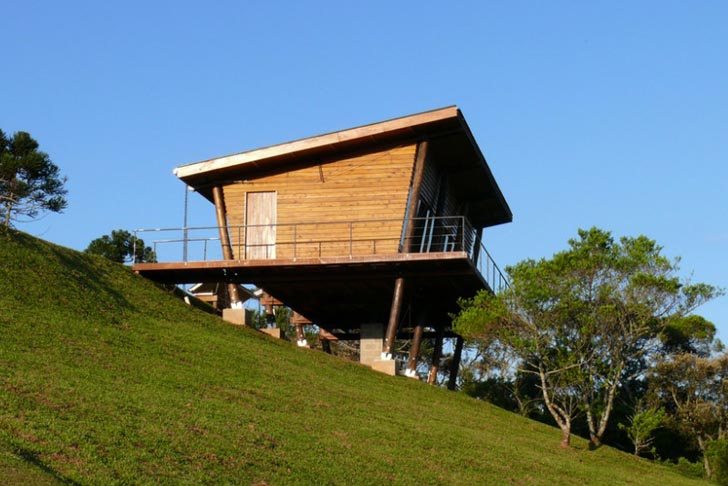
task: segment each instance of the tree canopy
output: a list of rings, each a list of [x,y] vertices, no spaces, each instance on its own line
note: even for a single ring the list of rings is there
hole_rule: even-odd
[[[5,228],[11,226],[12,222],[24,217],[33,220],[43,211],[61,212],[67,207],[65,183],[67,178],[61,176],[59,169],[45,152],[38,150],[39,144],[29,133],[21,131],[14,133],[12,137],[8,137],[0,129],[0,206],[3,210],[0,220]]]
[[[700,331],[711,336],[711,324],[690,314],[699,306],[721,293],[711,285],[683,281],[678,274],[680,261],[667,258],[655,241],[643,236],[622,238],[616,241],[609,232],[593,228],[578,231],[578,237],[568,242],[568,249],[547,259],[523,261],[507,269],[511,282],[510,287],[498,295],[483,291],[473,298],[461,302],[461,311],[454,321],[455,332],[477,340],[485,347],[497,349],[498,354],[511,356],[511,373],[527,373],[537,376],[544,405],[562,431],[562,445],[568,447],[573,420],[578,416],[584,416],[592,446],[600,445],[621,386],[643,373],[649,357],[663,349],[664,341],[679,346],[700,346]]]
[[[100,255],[119,263],[127,263],[156,262],[156,255],[152,248],[146,246],[143,240],[135,236],[128,231],[120,229],[118,230],[113,230],[110,235],[104,235],[96,239],[92,240],[88,246],[84,251],[87,253]]]

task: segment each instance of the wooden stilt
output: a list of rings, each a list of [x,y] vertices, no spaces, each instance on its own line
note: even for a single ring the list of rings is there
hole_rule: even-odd
[[[384,343],[382,355],[383,359],[391,359],[392,355],[392,350],[396,337],[403,300],[404,286],[404,278],[400,277],[395,280],[393,297],[389,320]]]
[[[323,352],[330,354],[332,353],[331,346],[331,341],[339,340],[336,336],[327,331],[320,327],[319,332],[319,340],[322,346]]]
[[[431,367],[428,376],[427,384],[435,384],[439,370],[442,351],[444,328],[443,326],[438,326],[436,330],[435,345],[433,351]]]
[[[214,203],[216,210],[217,222],[222,250],[223,258],[227,260],[234,260],[227,224],[226,215],[222,190],[220,186],[214,186],[212,189]],[[231,307],[236,307],[240,306],[241,302],[237,284],[233,283],[228,283],[228,292]]]
[[[463,347],[463,339],[461,336],[457,336],[456,341],[455,348],[453,353],[453,357],[451,363],[449,376],[447,388],[450,390],[455,390],[457,386],[457,377],[461,360],[462,351]]]
[[[417,377],[416,370],[420,352],[420,347],[424,329],[424,324],[421,322],[416,325],[414,329],[408,362],[407,365],[406,375],[410,377]]]

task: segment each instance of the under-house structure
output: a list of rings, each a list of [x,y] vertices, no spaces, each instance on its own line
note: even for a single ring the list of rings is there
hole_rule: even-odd
[[[221,256],[214,259],[135,264],[134,270],[148,278],[165,283],[227,283],[232,309],[240,299],[238,284],[250,282],[295,312],[298,326],[312,322],[320,328],[322,340],[361,339],[361,360],[382,372],[396,373],[393,346],[396,339],[413,339],[404,373],[413,377],[422,338],[436,337],[434,368],[439,362],[443,337],[457,338],[456,355],[463,342],[450,328],[450,314],[457,311],[457,298],[471,296],[483,288],[496,292],[508,283],[482,244],[488,238],[483,229],[512,221],[512,214],[460,110],[454,106],[176,167],[174,174],[214,205]]]

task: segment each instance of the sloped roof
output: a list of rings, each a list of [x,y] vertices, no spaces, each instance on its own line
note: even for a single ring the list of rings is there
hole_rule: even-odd
[[[311,160],[321,161],[345,154],[377,149],[382,147],[428,139],[435,158],[444,162],[452,173],[451,179],[463,197],[470,202],[471,209],[469,217],[475,226],[483,227],[512,221],[512,214],[460,110],[455,106],[442,108],[357,127],[314,136],[180,166],[174,169],[175,175],[210,200],[210,186],[232,180],[254,177],[256,173]]]

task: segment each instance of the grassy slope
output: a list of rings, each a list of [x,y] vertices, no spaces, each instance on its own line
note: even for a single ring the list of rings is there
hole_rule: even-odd
[[[0,238],[0,476],[18,483],[67,481],[85,483],[136,482],[338,483],[557,484],[685,484],[690,481],[667,469],[606,448],[591,453],[580,439],[572,450],[558,449],[558,431],[467,397],[402,378],[387,377],[319,352],[302,350],[251,331],[226,325],[216,318],[187,307],[123,267],[21,235]]]

